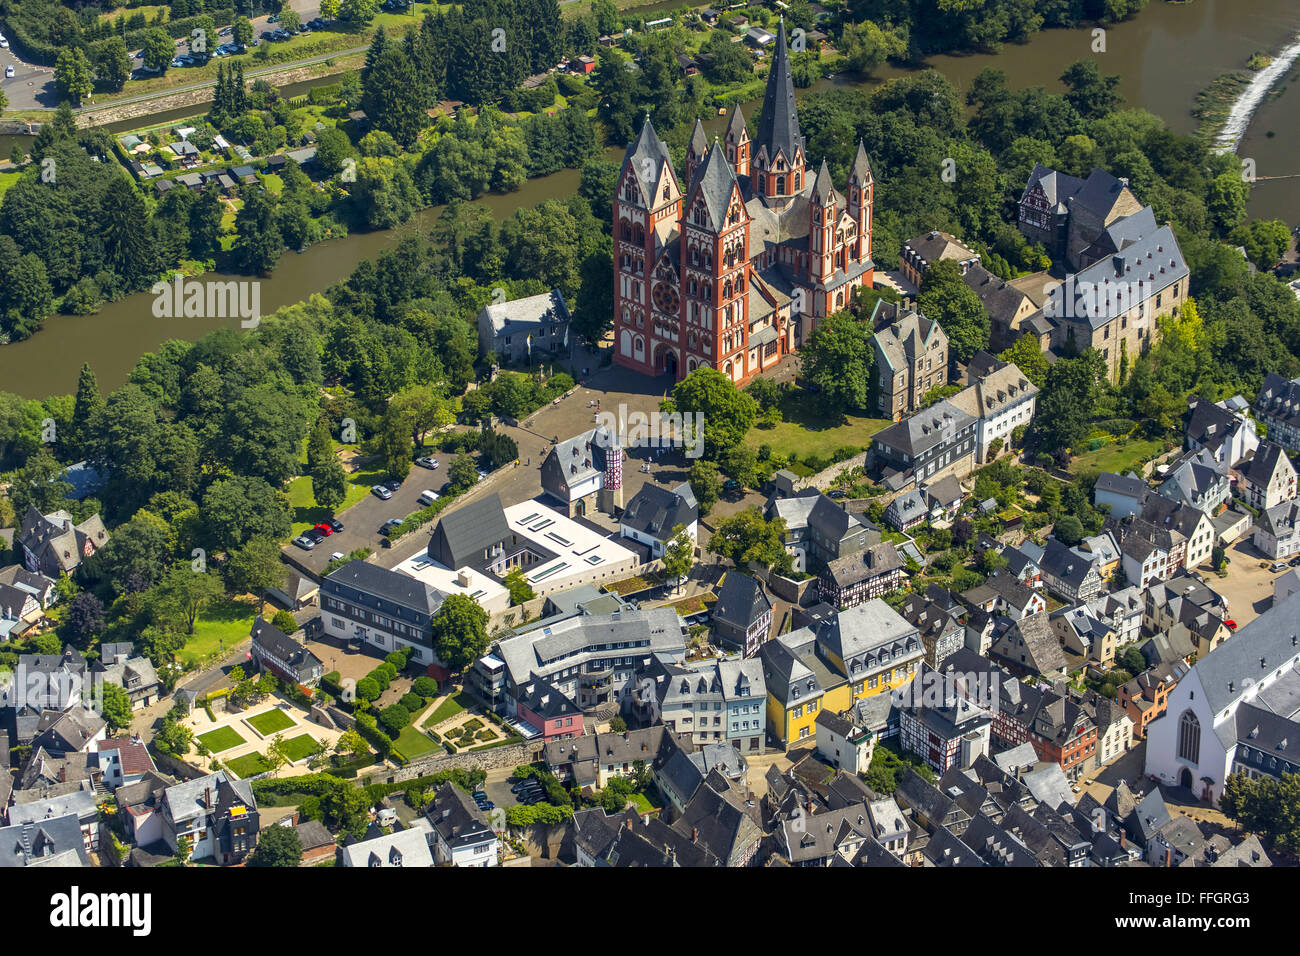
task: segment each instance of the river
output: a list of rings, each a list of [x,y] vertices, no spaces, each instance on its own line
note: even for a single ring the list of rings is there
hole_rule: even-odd
[[[1003,55],[937,56],[928,61],[963,91],[979,71],[990,65],[1003,69],[1012,88],[1039,84],[1060,91],[1058,76],[1075,59],[1095,57],[1104,73],[1121,75],[1120,89],[1128,103],[1157,112],[1175,132],[1189,133],[1196,125],[1190,113],[1196,94],[1225,72],[1242,68],[1252,52],[1279,52],[1300,30],[1300,6],[1293,0],[1198,0],[1186,5],[1155,0],[1135,19],[1106,29],[1105,51],[1094,54],[1091,28],[1043,31],[1024,45],[1007,45]],[[91,317],[52,316],[32,339],[0,347],[0,387],[32,398],[73,391],[81,364],[89,360],[105,390],[121,384],[140,355],[169,338],[195,339],[224,324],[236,327],[238,320],[159,319],[152,316],[152,296],[144,292],[109,305]],[[314,245],[304,253],[285,253],[272,278],[262,282],[261,303],[263,314],[298,301],[347,276],[359,261],[376,256],[414,228],[427,231],[441,211],[433,207],[397,231],[359,234]],[[1264,100],[1239,148],[1239,156],[1255,158],[1259,177],[1300,173],[1300,91],[1290,89],[1282,96]],[[569,170],[528,182],[519,192],[480,199],[500,219],[519,207],[574,193],[580,174]],[[1300,217],[1300,180],[1258,182],[1251,203],[1251,214],[1281,217],[1293,225]],[[882,70],[874,84],[909,72],[892,67]],[[850,82],[839,77],[816,84],[814,90]],[[0,155],[6,155],[10,144],[0,137]],[[755,102],[744,105],[747,117],[759,106]]]

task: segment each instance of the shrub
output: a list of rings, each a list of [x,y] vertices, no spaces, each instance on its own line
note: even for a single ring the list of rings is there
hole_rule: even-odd
[[[423,698],[430,699],[438,695],[439,689],[437,681],[430,677],[426,676],[418,677],[413,683],[412,688],[413,693]]]
[[[401,670],[406,666],[408,659],[408,653],[400,650],[389,653],[385,658],[385,663],[395,667],[395,674]]]
[[[298,630],[298,624],[292,613],[286,610],[279,610],[273,617],[271,622],[273,626],[286,634],[292,634]]]
[[[405,709],[413,715],[423,708],[425,701],[421,695],[412,692],[402,696],[399,702]]]
[[[378,722],[389,735],[394,738],[400,735],[402,731],[410,722],[410,712],[398,702],[384,709],[379,715]]]
[[[358,699],[368,702],[376,699],[381,695],[383,688],[373,678],[368,676],[357,682],[356,689],[356,695]]]

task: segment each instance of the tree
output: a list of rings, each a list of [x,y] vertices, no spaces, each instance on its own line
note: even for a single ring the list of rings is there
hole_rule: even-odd
[[[148,30],[144,37],[142,48],[142,57],[144,65],[152,70],[165,72],[175,55],[175,46],[172,39],[165,29],[161,27],[155,27]]]
[[[275,201],[258,185],[244,188],[240,193],[245,205],[236,214],[235,225],[237,236],[233,250],[236,260],[244,272],[259,275],[269,275],[284,250],[284,242],[276,220]]]
[[[1117,75],[1107,76],[1102,75],[1096,61],[1089,59],[1075,61],[1060,75],[1060,80],[1068,89],[1065,98],[1083,118],[1090,119],[1104,117],[1122,106],[1124,97],[1117,91],[1121,77]]]
[[[216,576],[205,573],[197,573],[187,564],[179,563],[172,566],[152,592],[156,597],[158,607],[178,616],[185,625],[187,634],[192,635],[198,615],[212,601],[223,593],[221,582]]]
[[[677,587],[685,579],[694,563],[695,543],[688,531],[683,525],[679,524],[672,529],[672,536],[664,547],[663,561],[664,569]]]
[[[386,410],[372,443],[372,449],[385,473],[394,479],[403,480],[409,473],[412,464],[411,453],[412,448],[400,408],[390,405]]]
[[[105,611],[102,601],[91,591],[81,591],[70,601],[66,625],[69,635],[79,643],[84,645],[104,627]]]
[[[467,455],[459,455],[453,459],[448,467],[448,480],[451,493],[458,494],[471,487],[479,481],[477,470],[472,459]]]
[[[487,628],[488,614],[470,595],[453,594],[447,597],[431,619],[434,649],[441,661],[453,672],[460,672],[485,652],[488,642]]]
[[[164,752],[175,756],[182,757],[188,753],[193,741],[193,732],[187,727],[180,723],[176,711],[174,710],[165,716],[155,737],[155,742]]]
[[[292,613],[286,610],[278,610],[272,619],[272,625],[282,632],[288,635],[294,634],[298,629],[298,624]]]
[[[701,367],[693,371],[674,387],[670,398],[664,400],[660,409],[667,414],[678,412],[683,415],[683,428],[693,437],[697,414],[703,421],[703,457],[716,461],[728,450],[739,443],[753,425],[757,416],[758,406],[754,399],[737,388],[734,382],[721,372],[711,367]]]
[[[761,511],[755,507],[750,507],[729,518],[719,521],[709,544],[709,551],[733,561],[737,568],[745,568],[752,562],[767,569],[779,564],[789,557],[784,547],[785,521],[779,518],[769,522],[764,519]]]
[[[303,850],[297,831],[292,827],[275,825],[267,827],[260,831],[256,848],[248,858],[247,865],[251,867],[297,867],[301,862]]]
[[[232,26],[234,42],[240,46],[247,47],[252,41],[254,34],[254,28],[251,21],[248,17],[240,15],[236,17]],[[324,10],[322,5],[321,15],[324,16]]]
[[[88,363],[83,363],[79,376],[75,398],[72,424],[73,428],[73,440],[79,442],[84,437],[86,428],[104,404],[95,375]]]
[[[706,516],[717,501],[721,491],[721,483],[716,465],[712,462],[704,459],[698,459],[691,464],[688,479],[697,502],[700,516]]]
[[[858,24],[846,23],[842,32],[839,47],[847,59],[849,69],[861,76],[869,76],[887,59],[899,59],[906,56],[908,49],[908,31],[906,26],[897,29],[887,26],[883,28],[868,19]]]
[[[1085,530],[1079,518],[1072,514],[1065,514],[1054,524],[1053,535],[1064,544],[1073,547],[1081,541],[1085,534]]]
[[[623,717],[616,715],[609,720],[609,729],[611,733],[620,734],[627,732],[628,728],[626,722]]]
[[[509,592],[511,603],[515,605],[523,604],[536,596],[534,590],[528,582],[522,568],[516,566],[506,575],[504,582]]]
[[[259,477],[233,477],[214,481],[203,495],[198,518],[206,539],[218,550],[235,550],[254,537],[268,537],[278,540],[288,537],[292,524],[288,496]]]
[[[919,310],[927,317],[938,322],[948,336],[950,356],[960,363],[968,363],[977,351],[988,348],[991,326],[990,318],[980,299],[964,282],[959,264],[954,260],[942,260],[930,266],[923,279],[917,302]]]
[[[410,723],[411,715],[400,703],[394,703],[379,713],[378,722],[390,737],[397,738]]]
[[[131,73],[132,62],[128,54],[124,40],[119,36],[113,36],[97,46],[94,56],[94,74],[99,81],[109,92],[117,92],[122,90]]]
[[[343,732],[337,740],[335,748],[336,752],[347,754],[355,759],[366,756],[370,751],[369,745],[356,729],[350,728]]]
[[[278,773],[281,768],[290,762],[289,757],[284,745],[285,741],[283,732],[273,737],[265,753],[265,759],[270,766],[273,775]]]
[[[178,838],[177,843],[177,849],[173,858],[179,866],[187,866],[191,856],[192,850],[192,838],[187,835],[183,835]]]
[[[339,14],[341,4],[340,0],[321,0],[319,7],[319,12],[321,17],[326,20],[332,20],[337,18]]]
[[[106,682],[101,685],[100,714],[107,724],[110,732],[117,732],[127,729],[130,725],[132,714],[132,705],[128,694],[123,688],[115,684]]]
[[[80,48],[64,48],[58,55],[54,72],[54,78],[60,97],[79,107],[83,98],[93,91],[93,75],[90,63],[84,51]]]
[[[251,539],[229,556],[222,570],[228,588],[235,594],[253,593],[260,596],[268,589],[282,587],[287,576],[287,568],[281,560],[279,543],[274,539],[262,535]]]
[[[838,417],[847,411],[867,409],[870,395],[873,359],[868,341],[870,328],[860,324],[848,313],[840,312],[819,321],[800,351],[802,376],[817,390],[819,403],[823,410]]]
[[[1049,364],[1037,338],[1031,334],[1027,333],[1020,336],[1012,346],[1004,350],[998,357],[1002,360],[1016,365],[1034,385],[1041,389],[1045,383]]]

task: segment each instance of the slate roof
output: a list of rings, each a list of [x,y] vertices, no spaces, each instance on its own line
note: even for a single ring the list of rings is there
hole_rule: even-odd
[[[546,293],[509,300],[501,303],[486,305],[481,312],[489,321],[494,334],[504,334],[513,325],[532,327],[544,323],[560,323],[569,321],[570,314],[562,292],[557,288]]]
[[[1088,283],[1096,291],[1073,302],[1066,301],[1067,285],[1056,286],[1043,309],[1046,315],[1081,319],[1096,329],[1140,306],[1158,291],[1175,282],[1185,281],[1190,272],[1170,226],[1163,226],[1128,245],[1122,252],[1104,258],[1073,274],[1076,297]],[[1136,291],[1121,293],[1121,289]]]
[[[1036,184],[1041,185],[1050,206],[1058,213],[1067,212],[1066,200],[1075,194],[1083,184],[1083,180],[1057,171],[1036,163],[1031,173],[1022,197],[1022,202]]]
[[[718,592],[718,599],[713,611],[713,619],[746,630],[763,615],[771,611],[772,605],[759,580],[736,570],[728,572]]]
[[[1258,681],[1300,654],[1297,644],[1296,623],[1300,618],[1300,591],[1269,609],[1193,665],[1207,698],[1208,709],[1213,712],[1224,711],[1250,689],[1244,678],[1251,677]]]
[[[76,814],[65,814],[46,819],[0,828],[0,868],[45,865],[65,867],[85,867],[90,865],[79,820]]]
[[[339,568],[327,577],[328,584],[346,589],[350,599],[371,598],[374,609],[385,610],[385,602],[425,615],[432,615],[442,603],[442,594],[407,575],[361,560],[354,560]]]
[[[783,18],[779,26],[772,64],[767,80],[755,150],[766,149],[769,160],[774,160],[779,152],[783,152],[788,161],[793,160],[796,150],[804,148],[804,138],[800,132],[785,28]]]
[[[698,509],[692,494],[688,499],[683,493],[683,489],[689,491],[689,484],[684,484],[672,490],[647,482],[628,503],[620,519],[621,523],[655,539],[666,541],[671,535],[674,527],[681,525],[688,528],[698,517]]]
[[[340,851],[346,866],[386,868],[426,868],[434,866],[434,860],[425,833],[418,829],[408,828],[388,835],[380,834],[371,838],[346,845]]]
[[[1290,380],[1276,373],[1268,373],[1256,399],[1254,407],[1258,415],[1263,418],[1276,420],[1295,426],[1300,426],[1300,379]]]
[[[902,568],[904,563],[894,545],[889,542],[883,541],[860,552],[853,553],[834,560],[827,564],[825,574],[840,588],[848,587],[868,579],[891,573]]]
[[[874,662],[895,659],[917,652],[921,646],[917,629],[882,600],[876,598],[840,612],[833,621],[827,623],[817,637],[819,642],[846,662],[860,660],[870,667]]]
[[[973,425],[977,419],[945,400],[941,400],[930,407],[917,412],[911,416],[888,427],[875,435],[872,441],[889,446],[915,458]]]
[[[428,555],[452,570],[469,567],[480,570],[486,561],[484,553],[494,546],[512,538],[499,495],[493,494],[464,505],[443,516],[432,532]]]

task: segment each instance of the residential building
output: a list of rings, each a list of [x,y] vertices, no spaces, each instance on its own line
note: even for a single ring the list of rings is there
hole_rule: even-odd
[[[637,772],[637,764],[644,764],[648,769],[655,770],[669,757],[669,746],[675,735],[663,725],[655,725],[644,729],[617,733],[595,733],[568,740],[551,741],[543,747],[543,758],[550,769],[560,780],[578,786],[591,786],[602,790],[613,777],[629,777]]]
[[[1228,639],[1232,631],[1227,625],[1227,606],[1224,598],[1207,585],[1197,575],[1179,574],[1160,584],[1150,587],[1146,594],[1143,622],[1144,628],[1156,634],[1167,631],[1172,637],[1178,628],[1194,654],[1204,656]]]
[[[845,307],[854,289],[872,286],[871,236],[874,181],[862,143],[849,171],[846,197],[836,190],[825,162],[813,177],[799,123],[784,22],[778,27],[756,139],[751,138],[738,108],[733,110],[723,138],[710,146],[702,125],[698,123],[687,145],[685,177],[679,181],[666,148],[648,120],[626,151],[613,200],[615,362],[647,375],[670,374],[678,381],[699,366],[712,366],[740,385],[796,349],[818,319]]]
[[[989,650],[990,658],[1004,662],[1016,673],[1046,676],[1064,673],[1067,663],[1059,642],[1052,631],[1047,612],[1040,612],[1013,622],[992,644]]]
[[[963,277],[967,285],[979,298],[990,317],[990,351],[996,354],[1012,346],[1025,334],[1032,335],[1042,346],[1045,339],[1050,342],[1051,325],[1030,296],[1020,289],[990,272],[977,262],[966,270]]]
[[[182,838],[188,841],[191,859],[198,861],[211,858],[220,866],[242,863],[255,846],[259,829],[259,812],[250,781],[229,779],[223,770],[174,785],[164,791],[159,811],[162,822],[162,838],[172,852],[176,851]]]
[[[737,568],[726,573],[718,590],[718,599],[713,608],[711,621],[715,638],[725,646],[741,652],[745,658],[754,656],[762,642],[767,641],[772,625],[772,603],[760,581],[755,577],[745,574]]]
[[[78,818],[74,813],[0,828],[0,868],[36,866],[59,867],[87,867],[91,865]]]
[[[433,830],[432,839],[434,861],[438,864],[449,864],[453,866],[482,868],[498,866],[499,840],[486,816],[462,789],[451,783],[445,783],[439,788],[425,815]]]
[[[1208,449],[1202,448],[1187,454],[1171,465],[1158,489],[1159,494],[1170,499],[1199,509],[1209,514],[1213,514],[1230,499],[1232,484],[1228,472],[1228,466],[1219,464]]]
[[[547,293],[486,305],[479,312],[477,320],[480,355],[495,353],[500,364],[527,365],[535,354],[546,361],[551,361],[567,347],[569,331],[570,314],[562,292],[557,288]]]
[[[929,319],[908,304],[896,305],[880,300],[874,308],[871,320],[876,331],[871,340],[874,356],[875,387],[878,398],[877,412],[883,417],[897,422],[921,409],[923,397],[931,390],[948,384],[949,353],[947,336],[937,321]]]
[[[1149,723],[1165,713],[1170,692],[1187,672],[1189,666],[1180,661],[1172,663],[1163,663],[1155,665],[1119,687],[1117,698],[1119,706],[1123,708],[1132,721],[1132,736],[1144,740]]]
[[[883,541],[864,550],[832,561],[824,567],[819,576],[820,598],[837,609],[851,607],[871,599],[881,597],[898,589],[901,584],[904,563],[893,543]]]
[[[338,865],[349,868],[427,868],[435,865],[426,833],[420,829],[412,827],[385,834],[377,825],[372,825],[363,839],[347,842],[337,851]]]
[[[253,660],[259,668],[271,671],[281,680],[309,688],[315,687],[324,673],[324,663],[301,643],[264,620],[259,615],[255,619],[251,630],[252,642],[250,652]]]
[[[1097,615],[1089,603],[1061,608],[1048,615],[1052,628],[1062,646],[1087,661],[1108,668],[1114,665],[1118,636],[1111,623]]]
[[[786,524],[784,543],[794,557],[796,570],[812,570],[851,554],[855,554],[881,541],[880,532],[865,517],[852,513],[816,489],[808,488],[790,497],[774,497],[768,500],[764,512],[766,520],[781,518]]]
[[[1099,508],[1108,505],[1110,516],[1116,518],[1130,517],[1138,511],[1150,490],[1146,482],[1131,473],[1125,476],[1104,472],[1099,474],[1094,487],[1094,505]]]
[[[756,658],[731,657],[688,663],[678,663],[657,658],[646,668],[638,671],[635,681],[638,697],[632,709],[643,719],[656,717],[682,741],[701,748],[723,742],[741,753],[759,753],[763,747],[766,725],[766,689],[761,662]],[[653,696],[654,707],[649,706],[648,694]]]
[[[1293,450],[1300,450],[1300,378],[1289,380],[1276,373],[1268,373],[1253,405],[1255,417],[1266,426],[1271,440]]]
[[[815,720],[816,752],[830,764],[849,774],[865,773],[871,763],[876,736],[872,731],[862,726],[854,720],[852,709],[843,715],[835,714],[827,708],[819,711]]]
[[[1059,765],[1069,781],[1075,781],[1093,767],[1098,745],[1097,727],[1087,706],[1072,693],[1061,689],[1045,694],[1030,726],[1029,740],[1041,760]]]
[[[321,622],[324,633],[337,639],[371,645],[385,653],[405,647],[411,648],[412,659],[427,668],[430,675],[444,681],[450,674],[438,659],[433,649],[431,618],[441,605],[444,595],[408,575],[359,560],[353,560],[327,576],[322,582],[320,592]]]
[[[1224,467],[1230,467],[1250,456],[1258,447],[1259,439],[1255,422],[1246,412],[1247,407],[1241,397],[1214,403],[1194,395],[1189,401],[1190,414],[1185,429],[1186,444],[1189,449],[1207,452],[1215,463]]]
[[[1243,497],[1250,506],[1261,511],[1271,508],[1283,501],[1295,498],[1297,493],[1297,474],[1294,466],[1281,446],[1271,441],[1261,441],[1253,456],[1236,468],[1240,475],[1238,487]]]
[[[470,681],[476,693],[506,717],[515,718],[522,689],[541,679],[584,710],[622,699],[638,670],[647,667],[656,654],[679,662],[685,654],[685,627],[673,608],[634,611],[620,610],[610,614],[582,614],[558,620],[552,624],[497,640],[474,666]]]
[[[900,706],[900,743],[903,749],[916,754],[938,773],[942,774],[953,768],[963,769],[970,766],[977,757],[988,754],[992,720],[991,714],[968,698],[955,692],[934,704],[925,699]]]
[[[946,400],[941,401],[876,433],[872,439],[872,451],[888,487],[895,490],[950,474],[960,479],[974,468],[978,420]]]
[[[951,404],[977,420],[976,464],[983,464],[1011,446],[1013,430],[1022,426],[1027,429],[1034,415],[1039,389],[1014,364],[999,361],[989,356],[990,366],[989,371],[960,392],[950,398]]]
[[[521,688],[516,701],[516,715],[518,720],[526,724],[545,741],[581,736],[584,732],[584,714],[573,701],[544,680],[538,680]]]
[[[964,613],[947,592],[932,583],[924,594],[914,593],[908,596],[899,609],[900,615],[917,629],[925,650],[925,661],[930,667],[938,668],[943,661],[964,646],[965,627],[961,620]]]
[[[1066,545],[1058,539],[1053,537],[1048,539],[1038,562],[1046,589],[1060,598],[1072,604],[1090,601],[1100,593],[1103,583],[1097,556]]]
[[[927,271],[931,265],[942,260],[952,260],[958,263],[963,275],[980,261],[980,256],[953,236],[945,232],[932,231],[904,242],[899,257],[899,263],[902,273],[914,287],[919,288]]]
[[[1267,556],[1275,560],[1284,559],[1300,553],[1300,503],[1290,499],[1260,512],[1255,522],[1252,539],[1254,546]]]
[[[77,524],[66,511],[56,511],[44,516],[34,506],[30,506],[22,519],[19,533],[14,540],[21,552],[26,570],[54,579],[74,572],[86,558],[90,557],[108,543],[109,535],[98,513]]]
[[[917,629],[877,598],[839,613],[815,633],[805,627],[765,642],[760,649],[767,694],[767,724],[769,732],[785,745],[814,735],[817,713],[825,706],[841,714],[859,701],[889,693],[914,679],[925,654]]]
[[[689,482],[683,482],[672,490],[647,482],[628,503],[620,518],[620,535],[649,547],[651,559],[661,558],[668,543],[673,539],[674,529],[680,526],[694,543],[697,539],[698,527],[698,505]]]

